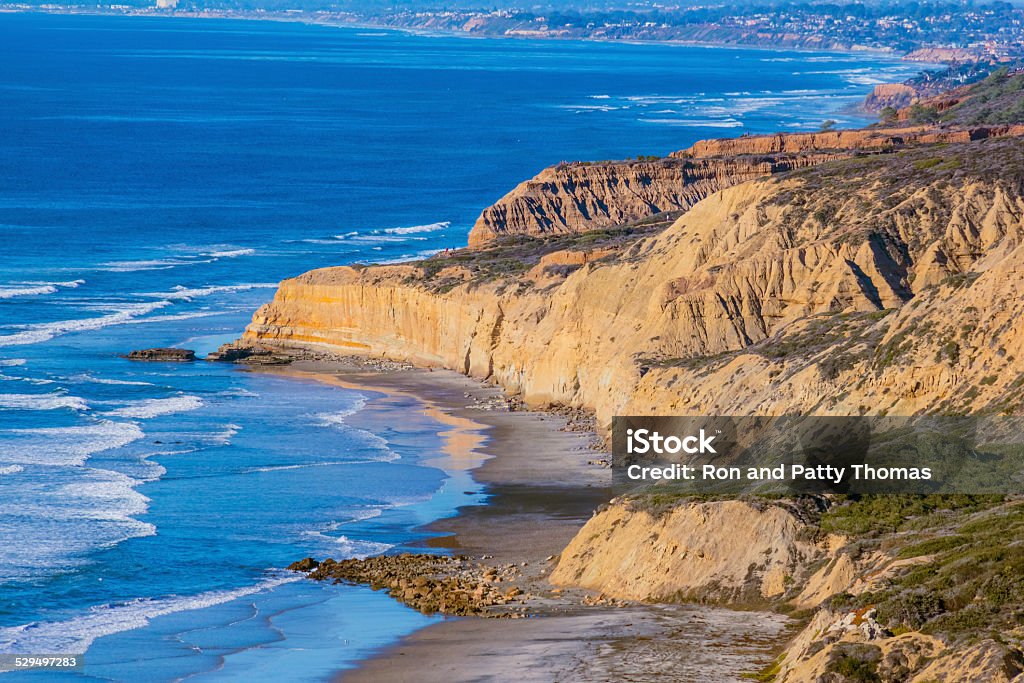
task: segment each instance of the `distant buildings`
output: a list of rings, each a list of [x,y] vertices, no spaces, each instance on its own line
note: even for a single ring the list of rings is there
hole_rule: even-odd
[[[175,9],[178,4],[178,0],[156,0],[156,9]]]

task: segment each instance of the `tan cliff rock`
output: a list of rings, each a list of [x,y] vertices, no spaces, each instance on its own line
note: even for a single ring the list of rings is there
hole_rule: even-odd
[[[754,179],[813,166],[868,151],[888,151],[910,145],[965,142],[1005,136],[1024,136],[1024,126],[995,126],[948,130],[925,126],[899,128],[831,131],[817,133],[761,135],[701,141],[664,159],[562,164],[545,169],[533,178],[522,183],[481,213],[470,233],[469,247],[484,247],[498,237],[522,235],[534,237],[584,232],[637,222],[660,213],[685,211],[701,200],[717,191]]]
[[[829,151],[863,151],[893,149],[916,145],[958,143],[981,140],[997,137],[1024,135],[1024,125],[1006,125],[955,129],[944,129],[931,126],[914,126],[899,128],[876,128],[826,131],[814,133],[758,135],[700,141],[687,149],[673,154],[672,156],[712,157],[751,154],[792,154]]]
[[[588,231],[635,221],[660,213],[686,210],[702,199],[721,189],[756,178],[821,163],[839,157],[833,153],[807,155],[780,155],[730,159],[700,159],[668,158],[649,161],[629,161],[562,164],[547,168],[535,177],[522,183],[481,214],[469,235],[469,247],[480,247],[501,236],[518,235],[538,236]]]
[[[283,282],[273,302],[260,309],[245,334],[243,344],[324,345],[354,353],[445,367],[497,382],[532,405],[563,404],[595,411],[603,425],[615,414],[755,413],[907,413],[956,406],[961,400],[1003,411],[1020,408],[1017,393],[1024,362],[1017,350],[1024,342],[1024,287],[1022,249],[1024,146],[1016,140],[963,144],[952,163],[953,145],[934,158],[928,152],[834,162],[778,180],[757,180],[724,190],[700,202],[665,231],[621,247],[617,257],[587,262],[541,286],[520,274],[472,276],[475,261],[490,252],[433,259],[418,265],[323,269]],[[468,271],[436,288],[438,272],[457,266]],[[989,163],[999,166],[1001,178],[986,177]]]
[[[562,553],[549,581],[558,586],[582,586],[613,598],[644,601],[713,601],[754,604],[782,596],[794,581],[803,580],[809,564],[827,553],[828,543],[817,544],[810,541],[803,523],[781,505],[756,506],[740,501],[683,504],[661,513],[636,508],[635,504],[616,502],[592,517]]]
[[[909,106],[919,99],[920,95],[915,87],[902,83],[885,83],[876,85],[866,98],[863,105],[864,109],[870,112],[879,112],[886,108],[901,109]]]
[[[258,311],[240,343],[244,345],[322,347],[347,353],[446,367],[495,382],[533,406],[560,404],[592,410],[603,427],[617,414],[913,414],[924,411],[1022,413],[1024,401],[1024,139],[961,131],[953,138],[878,155],[839,158],[772,177],[756,178],[709,194],[666,228],[588,234],[568,229],[510,246],[489,243],[410,265],[320,269],[283,282],[273,301]],[[562,554],[551,578],[556,584],[583,586],[616,598],[759,602],[784,599],[800,610],[816,610],[810,623],[788,647],[775,679],[782,683],[827,680],[837,662],[855,651],[894,676],[913,673],[912,681],[1014,680],[1016,661],[1002,644],[984,642],[954,651],[933,635],[884,632],[868,610],[841,613],[827,606],[834,594],[871,592],[905,565],[883,552],[854,555],[837,539],[818,539],[787,509],[734,502],[688,503],[659,513],[619,502],[595,514]],[[824,149],[838,139],[818,134],[793,142],[770,136],[704,144],[701,153]],[[578,204],[587,206],[591,190],[585,189]]]

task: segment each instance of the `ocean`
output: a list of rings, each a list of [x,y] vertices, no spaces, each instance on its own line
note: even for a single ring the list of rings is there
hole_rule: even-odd
[[[203,354],[236,337],[279,280],[324,265],[405,261],[461,245],[480,210],[548,164],[672,152],[704,137],[816,129],[827,118],[848,126],[864,123],[851,109],[875,83],[904,79],[918,67],[875,56],[651,45],[460,38],[286,23],[145,17],[0,14],[0,506],[0,653],[86,653],[86,666],[74,675],[27,674],[31,679],[320,681],[432,620],[367,589],[301,581],[281,569],[300,557],[355,557],[408,547],[424,536],[417,528],[483,496],[465,474],[435,467],[442,427],[409,399],[396,407],[402,419],[371,419],[363,408],[375,395],[216,364],[138,364],[119,357],[136,347],[183,346]]]

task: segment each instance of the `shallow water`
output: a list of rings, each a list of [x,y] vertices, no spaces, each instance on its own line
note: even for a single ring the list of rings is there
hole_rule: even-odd
[[[182,677],[317,680],[430,620],[363,589],[298,583],[279,569],[303,555],[344,557],[399,548],[420,538],[415,528],[473,499],[469,477],[437,468],[441,426],[411,399],[395,408],[400,417],[352,426],[372,394],[208,364],[138,364],[117,356],[134,348],[174,344],[206,352],[235,337],[279,280],[318,266],[406,259],[462,244],[476,214],[519,181],[552,162],[669,152],[711,135],[815,128],[825,118],[858,123],[841,112],[876,82],[905,77],[914,67],[866,56],[543,41],[476,40],[262,22],[0,14],[0,363],[0,653],[89,652],[83,676],[124,680],[170,680]]]

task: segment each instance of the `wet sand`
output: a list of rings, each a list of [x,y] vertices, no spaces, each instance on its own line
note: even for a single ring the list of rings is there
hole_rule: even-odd
[[[542,413],[505,411],[502,391],[449,371],[414,369],[378,370],[340,361],[298,361],[289,366],[261,370],[382,393],[367,408],[387,410],[388,397],[416,397],[429,415],[450,427],[446,432],[442,468],[463,465],[489,494],[486,504],[461,507],[457,516],[432,522],[424,529],[432,534],[423,544],[521,567],[523,589],[542,597],[530,607],[534,617],[525,619],[449,618],[406,637],[355,668],[340,672],[337,680],[350,683],[509,681],[731,681],[768,663],[787,621],[776,615],[691,606],[641,605],[627,607],[583,606],[581,591],[555,591],[545,582],[553,561],[597,507],[610,499],[610,470],[587,462],[603,458],[605,454],[591,449],[593,434],[566,431],[564,418]]]

